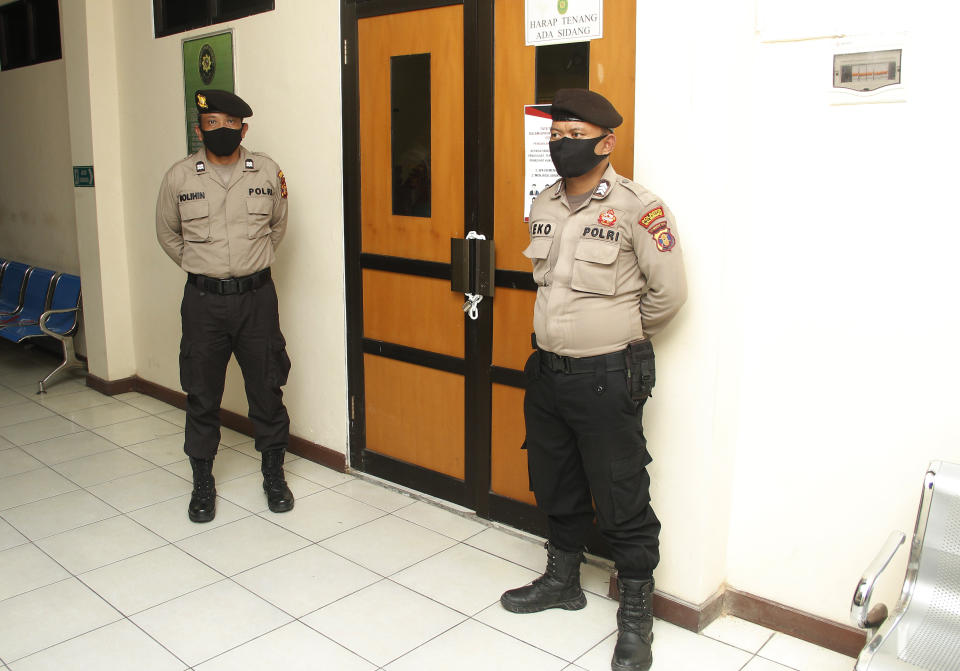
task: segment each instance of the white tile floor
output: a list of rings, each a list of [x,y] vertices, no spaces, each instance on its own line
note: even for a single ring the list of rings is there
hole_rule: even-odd
[[[259,464],[250,438],[226,430],[215,469],[220,497],[216,520],[200,526],[186,520],[190,470],[182,451],[182,412],[137,392],[107,398],[75,379],[56,384],[45,397],[34,396],[35,382],[52,367],[49,356],[0,342],[0,671],[81,670],[116,671],[240,671],[278,667],[287,670],[562,670],[607,671],[615,639],[615,603],[605,597],[609,568],[587,564],[582,575],[589,601],[586,609],[514,616],[498,606],[500,592],[530,581],[543,569],[544,553],[540,544],[388,488],[290,456],[286,471],[298,503],[291,513],[270,514],[260,488]],[[722,617],[699,636],[662,621],[655,622],[654,671],[850,671],[854,660],[732,617]]]

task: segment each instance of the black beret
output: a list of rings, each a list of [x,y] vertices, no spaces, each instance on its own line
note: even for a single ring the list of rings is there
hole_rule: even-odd
[[[243,99],[231,92],[216,89],[196,90],[195,98],[198,114],[219,112],[240,118],[251,117],[253,113],[251,108]]]
[[[622,124],[622,117],[608,100],[599,94],[587,89],[575,88],[567,88],[556,91],[551,108],[551,118],[556,121],[585,121],[604,128],[612,129]]]

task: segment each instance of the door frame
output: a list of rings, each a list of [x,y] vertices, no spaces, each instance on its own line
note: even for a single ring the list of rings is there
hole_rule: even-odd
[[[366,451],[363,354],[371,350],[413,363],[424,363],[423,358],[411,357],[401,348],[363,342],[362,269],[413,271],[420,275],[450,280],[450,264],[362,254],[359,101],[358,21],[363,18],[454,5],[463,5],[464,65],[464,232],[474,230],[490,238],[494,235],[494,29],[495,3],[488,0],[341,0],[343,174],[347,361],[350,465],[354,468],[471,509],[481,518],[492,519],[541,535],[547,535],[546,517],[535,507],[491,492],[492,382],[523,388],[522,371],[492,366],[493,324],[492,303],[481,304],[479,320],[465,320],[464,364],[456,370],[465,377],[465,450],[464,481],[381,455]],[[530,272],[496,270],[495,287],[537,290]]]

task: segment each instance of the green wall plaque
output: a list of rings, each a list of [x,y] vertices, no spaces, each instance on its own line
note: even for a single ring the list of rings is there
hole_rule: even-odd
[[[235,92],[234,64],[232,30],[182,41],[183,59],[185,119],[187,147],[189,155],[202,148],[202,142],[196,138],[194,131],[198,118],[194,97],[195,91],[199,89],[219,89]]]

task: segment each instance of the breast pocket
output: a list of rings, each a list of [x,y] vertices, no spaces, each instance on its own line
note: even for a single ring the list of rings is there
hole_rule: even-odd
[[[248,218],[248,239],[254,239],[268,235],[270,232],[269,224],[273,213],[273,200],[270,198],[247,198],[246,203]]]
[[[182,236],[185,242],[192,242],[196,243],[209,241],[210,237],[209,204],[204,200],[181,202],[179,208]]]
[[[616,287],[617,258],[619,253],[619,245],[598,240],[590,240],[584,239],[579,242],[575,252],[571,285],[572,289],[579,291],[603,295],[614,295]]]
[[[533,278],[536,284],[542,286],[546,286],[546,275],[548,271],[549,262],[548,258],[554,239],[553,237],[537,237],[532,239],[527,248],[522,253],[533,263]]]

